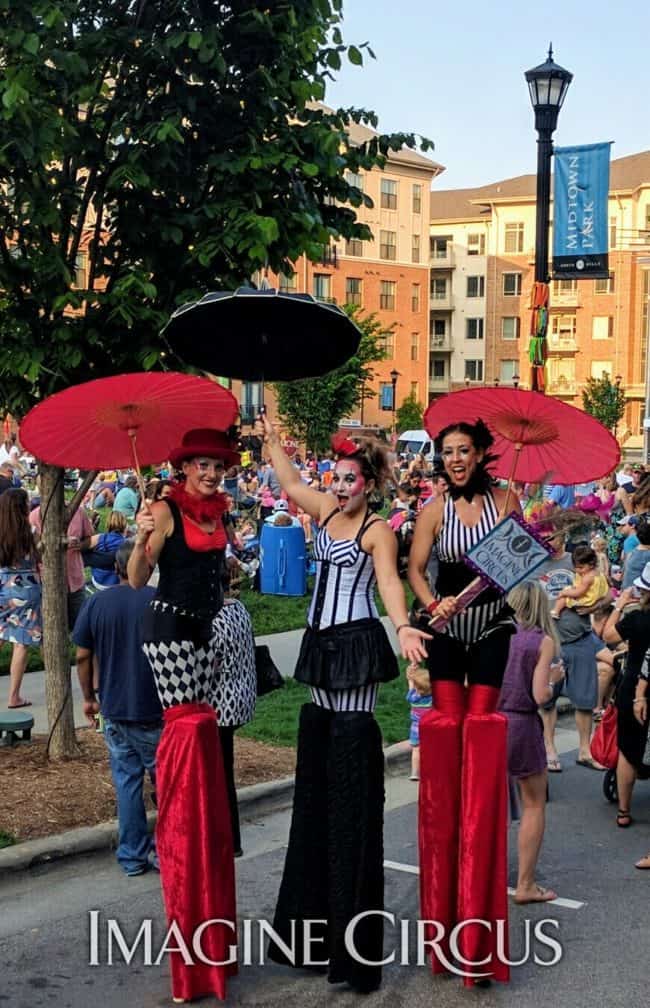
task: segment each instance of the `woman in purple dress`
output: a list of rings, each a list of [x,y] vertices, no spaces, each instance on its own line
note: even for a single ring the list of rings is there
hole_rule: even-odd
[[[551,618],[549,602],[544,589],[535,581],[517,585],[509,594],[507,600],[513,611],[518,629],[510,641],[509,655],[497,708],[508,717],[508,773],[518,781],[522,804],[522,812],[518,840],[518,877],[514,899],[516,903],[545,902],[556,898],[554,891],[536,884],[535,871],[544,833],[547,774],[547,761],[541,720],[537,708],[551,699],[555,686],[563,677],[559,639]]]

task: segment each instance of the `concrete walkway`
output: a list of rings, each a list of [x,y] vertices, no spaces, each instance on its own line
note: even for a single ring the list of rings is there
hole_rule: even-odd
[[[268,644],[272,657],[284,677],[292,676],[299,651],[303,629],[283,633],[261,636],[256,639],[256,644]],[[34,716],[34,734],[47,734],[48,728],[45,692],[45,671],[26,673],[21,689],[22,695],[27,699],[32,701],[32,706],[24,710]],[[71,683],[74,706],[75,725],[79,727],[87,725],[82,711],[82,697],[76,673],[76,667],[72,666]],[[0,710],[6,707],[10,677],[0,677]],[[383,621],[387,628],[392,644],[396,648],[396,640],[391,621],[386,616]]]

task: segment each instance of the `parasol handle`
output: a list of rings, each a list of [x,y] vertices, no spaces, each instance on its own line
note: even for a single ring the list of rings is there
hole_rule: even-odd
[[[519,442],[515,442],[514,447],[514,454],[508,481],[506,496],[503,507],[499,515],[499,519],[504,518],[508,513],[508,507],[513,483],[516,470],[519,460],[521,451],[523,447],[523,443]]]
[[[130,441],[133,460],[136,477],[141,496],[141,508],[145,508],[145,488],[137,452],[136,444],[137,430],[132,428],[128,430],[128,434]]]

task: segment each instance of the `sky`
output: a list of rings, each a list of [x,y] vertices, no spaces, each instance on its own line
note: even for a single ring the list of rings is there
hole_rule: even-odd
[[[530,4],[487,0],[344,0],[342,32],[347,45],[369,41],[377,60],[365,59],[363,68],[345,64],[325,95],[328,105],[365,107],[378,113],[380,132],[411,131],[432,139],[436,148],[427,155],[446,168],[433,187],[437,189],[474,187],[536,170],[536,132],[524,71],[544,62],[552,40],[555,62],[574,73],[553,138],[557,146],[613,141],[612,159],[650,149],[650,0],[619,0],[618,4],[601,0],[546,0]]]

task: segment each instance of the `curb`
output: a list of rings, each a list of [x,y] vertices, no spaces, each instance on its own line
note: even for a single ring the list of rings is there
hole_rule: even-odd
[[[83,827],[60,834],[23,842],[0,850],[0,880],[11,873],[41,866],[70,857],[97,851],[115,849],[117,840],[117,819],[90,827]],[[237,790],[241,820],[266,815],[287,808],[292,804],[294,787],[294,776],[251,785]],[[410,759],[410,743],[406,739],[384,749],[386,776],[397,776]],[[561,697],[557,705],[559,717],[574,712],[574,706],[566,697]],[[156,811],[148,813],[148,825],[152,831],[156,821]]]
[[[23,842],[0,850],[0,880],[12,873],[42,866],[67,858],[97,851],[115,849],[117,842],[117,819],[89,827],[83,827],[60,834]],[[238,789],[239,812],[242,819],[263,816],[290,807],[293,799],[294,777],[290,776],[272,781],[259,783]],[[407,740],[388,747],[384,751],[386,774],[393,777],[410,758],[410,746]],[[153,830],[156,820],[156,811],[147,814],[149,829]]]

